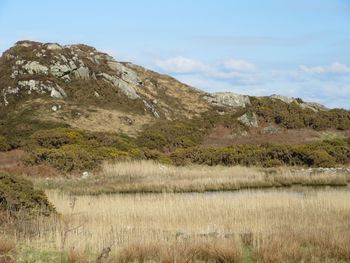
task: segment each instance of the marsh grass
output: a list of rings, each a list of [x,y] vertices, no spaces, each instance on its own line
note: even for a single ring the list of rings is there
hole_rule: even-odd
[[[82,260],[93,263],[105,248],[110,248],[111,252],[105,262],[175,262],[212,262],[242,262],[249,257],[252,262],[348,262],[350,258],[350,202],[349,204],[350,192],[339,190],[308,190],[302,193],[275,191],[262,192],[195,194],[150,194],[83,196],[75,196],[74,208],[72,208],[72,196],[56,191],[47,191],[48,197],[60,213],[59,217],[39,218],[34,222],[35,227],[24,222],[21,231],[29,234],[13,234],[13,240],[18,244],[30,246],[32,250],[51,251],[60,251],[64,240],[64,262],[78,262]],[[54,262],[60,262],[58,253]],[[65,234],[64,234],[65,229],[73,229]]]
[[[284,167],[267,169],[259,168],[250,168],[239,166],[228,167],[222,166],[206,166],[202,165],[180,166],[174,166],[161,164],[151,161],[131,161],[127,162],[105,163],[100,172],[83,179],[79,177],[42,179],[37,179],[36,184],[40,187],[46,189],[60,189],[68,193],[76,195],[84,195],[88,194],[93,195],[119,193],[175,193],[198,192],[231,191],[245,189],[253,189],[277,187],[289,187],[294,185],[311,186],[346,186],[350,178],[350,172],[346,170],[334,170],[326,169],[315,172],[308,170],[285,168]]]

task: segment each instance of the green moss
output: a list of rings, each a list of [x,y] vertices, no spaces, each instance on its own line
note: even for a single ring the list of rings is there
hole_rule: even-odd
[[[55,212],[55,208],[50,204],[44,192],[43,191],[35,190],[32,183],[30,181],[23,178],[2,173],[0,173],[0,209],[8,211],[13,214],[20,212],[24,212],[25,214],[32,215],[36,214],[49,215],[54,212]]]

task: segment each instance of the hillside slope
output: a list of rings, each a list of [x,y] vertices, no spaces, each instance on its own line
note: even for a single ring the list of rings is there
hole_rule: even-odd
[[[348,142],[337,144],[342,152],[341,157],[332,155],[333,146],[322,144],[315,146],[315,142],[325,140],[345,140],[350,134],[350,112],[343,109],[329,109],[317,103],[305,102],[301,99],[275,95],[264,97],[255,97],[227,92],[207,93],[182,83],[173,78],[127,62],[119,62],[110,56],[89,46],[80,44],[63,46],[53,43],[42,43],[30,41],[19,41],[0,56],[0,152],[22,147],[31,153],[31,159],[26,161],[33,164],[49,163],[68,170],[91,168],[101,160],[112,158],[141,158],[156,159],[171,162],[182,160],[215,164],[213,160],[209,161],[205,158],[213,157],[204,148],[215,148],[230,147],[244,144],[254,148],[241,148],[243,152],[248,150],[259,156],[256,161],[248,161],[239,157],[236,161],[229,159],[228,163],[264,164],[269,165],[286,163],[286,160],[267,162],[271,156],[259,155],[262,151],[268,155],[276,149],[270,148],[265,144],[281,144],[296,145],[311,143],[314,151],[323,149],[314,156],[321,156],[327,165],[348,162]],[[303,164],[299,149],[287,148],[284,153],[300,155],[288,158],[288,164]],[[236,150],[229,149],[232,153],[237,154]],[[185,152],[178,149],[191,149]],[[219,148],[217,155],[222,154]],[[76,163],[76,158],[82,162]],[[226,163],[222,160],[216,163]],[[197,157],[191,153],[198,153]]]

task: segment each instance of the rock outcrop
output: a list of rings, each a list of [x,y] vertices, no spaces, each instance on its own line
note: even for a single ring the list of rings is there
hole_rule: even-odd
[[[242,116],[238,118],[239,121],[245,125],[252,128],[256,128],[259,127],[258,119],[257,115],[253,112],[248,112],[242,115]]]
[[[190,117],[206,110],[210,107],[202,97],[203,93],[170,77],[156,73],[130,63],[119,62],[112,57],[89,46],[79,44],[62,46],[56,43],[42,43],[30,41],[19,41],[13,47],[6,51],[0,59],[0,107],[6,107],[17,102],[20,98],[23,99],[31,97],[43,97],[73,101],[80,103],[91,103],[110,108],[148,114],[156,118],[164,118],[173,119],[183,116]]]
[[[300,98],[296,98],[285,96],[278,95],[274,94],[275,95],[271,95],[270,98],[280,100],[288,104],[292,103],[296,103],[297,104],[303,109],[310,109],[316,112],[319,111],[324,111],[329,109],[319,103],[311,102],[305,102],[301,99]]]
[[[250,104],[250,101],[249,96],[238,94],[231,92],[215,92],[217,93],[212,93],[205,96],[205,99],[212,104],[216,106],[239,107],[243,107],[243,108]]]

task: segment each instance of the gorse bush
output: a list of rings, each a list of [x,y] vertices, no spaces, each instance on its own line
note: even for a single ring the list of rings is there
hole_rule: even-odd
[[[264,144],[256,146],[254,145],[243,145],[219,148],[212,148],[196,147],[184,149],[178,149],[170,155],[173,161],[176,165],[184,165],[189,163],[193,163],[211,165],[236,165],[272,167],[282,165],[302,165],[320,167],[331,167],[337,164],[345,164],[350,162],[350,144],[345,140],[336,140],[334,141],[323,141],[310,143],[297,146]]]
[[[11,149],[11,145],[7,142],[7,139],[3,136],[0,135],[0,152],[3,151],[7,151]]]
[[[189,120],[179,120],[173,121],[165,120],[146,126],[137,139],[137,143],[140,147],[144,147],[150,149],[156,149],[165,152],[171,152],[178,148],[187,148],[197,146],[201,144],[205,135],[209,133],[212,128],[219,124],[224,126],[233,130],[238,129],[244,129],[244,125],[240,123],[237,119],[241,114],[241,112],[230,113],[230,112],[222,116],[215,111],[211,111],[204,113],[200,116]]]
[[[33,111],[30,109],[19,112],[13,109],[9,109],[8,112],[0,112],[0,136],[6,138],[8,145],[13,149],[21,147],[26,145],[32,134],[38,131],[60,128],[67,128],[69,125],[61,123],[48,121],[43,121],[33,118]]]
[[[350,129],[350,111],[339,109],[334,109],[326,111],[320,111],[316,112],[311,109],[306,108],[304,109],[294,102],[289,104],[280,100],[276,100],[266,97],[261,98],[251,98],[252,105],[249,108],[261,118],[270,123],[275,123],[288,129],[303,128],[307,127],[318,130],[333,128],[340,130],[345,130]]]
[[[55,212],[55,208],[50,204],[44,192],[43,191],[35,190],[32,183],[30,181],[20,177],[6,174],[4,173],[0,173],[0,210],[9,212],[14,215],[19,212],[23,212],[28,215],[49,215]]]
[[[105,133],[94,133],[75,129],[59,128],[57,129],[37,131],[31,136],[31,140],[29,144],[30,157],[25,161],[30,164],[49,164],[62,171],[67,172],[75,170],[90,170],[95,168],[104,160],[111,160],[116,159],[120,160],[131,159],[135,159],[143,157],[142,151],[137,148],[132,139],[124,135],[120,135]]]

